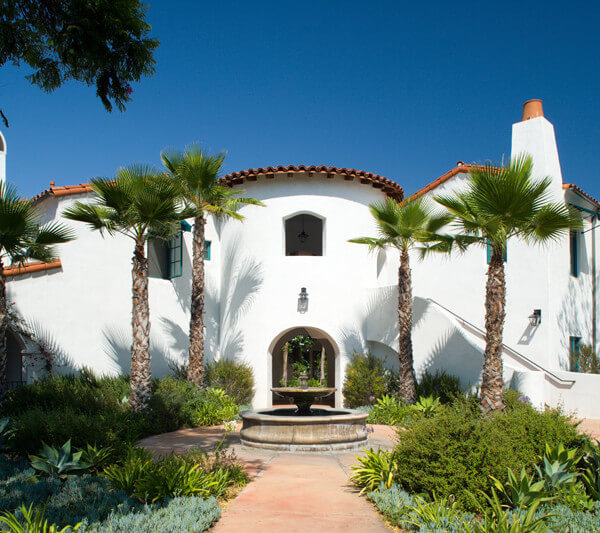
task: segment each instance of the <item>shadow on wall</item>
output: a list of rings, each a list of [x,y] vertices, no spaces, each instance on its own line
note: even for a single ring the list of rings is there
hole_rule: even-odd
[[[255,297],[263,283],[264,277],[262,264],[252,257],[241,257],[239,249],[232,245],[223,250],[222,262],[221,283],[217,293],[210,285],[207,291],[207,298],[216,309],[220,310],[215,326],[215,334],[210,337],[212,359],[235,359],[244,349],[244,339],[240,321],[250,310]]]
[[[131,332],[122,329],[117,327],[103,328],[104,342],[104,352],[110,360],[112,366],[111,370],[115,373],[126,374],[130,374],[131,362]],[[150,348],[151,366],[152,377],[161,377],[169,374],[174,363],[180,363],[178,359],[172,358],[169,352],[162,343],[151,334]]]
[[[451,327],[438,339],[426,359],[420,361],[416,370],[418,378],[427,370],[435,372],[437,370],[444,371],[460,378],[461,386],[466,390],[480,382],[483,363],[483,356],[481,351],[468,342],[460,330],[455,327]]]
[[[44,348],[45,351],[53,355],[53,373],[60,374],[70,374],[80,370],[71,357],[62,346],[50,330],[35,320],[30,319],[25,321],[27,330],[32,334],[34,344]],[[40,365],[34,365],[29,361],[24,361],[24,364],[29,365],[35,376],[40,370]]]
[[[570,336],[579,337],[584,344],[592,344],[592,316],[593,312],[592,305],[592,281],[590,276],[574,278],[570,276],[568,289],[562,303],[557,318],[558,330],[564,332],[563,336],[559,339],[559,353],[549,354],[552,368],[556,363],[561,370],[570,370],[569,352],[570,348]],[[577,295],[583,294],[583,298]]]
[[[413,299],[413,346],[415,370],[418,377],[428,370],[433,371],[442,370],[459,377],[463,388],[467,389],[480,381],[483,362],[482,350],[469,341],[462,331],[443,315],[435,310],[427,300],[419,297]],[[354,325],[341,329],[339,335],[344,353],[349,357],[355,352],[369,351],[374,355],[384,360],[386,367],[394,371],[398,371],[398,358],[397,288],[392,286],[378,289],[372,293],[361,319]],[[419,329],[422,333],[427,328],[425,337],[420,340]]]

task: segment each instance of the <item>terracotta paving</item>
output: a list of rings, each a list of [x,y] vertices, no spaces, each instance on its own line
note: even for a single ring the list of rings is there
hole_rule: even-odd
[[[144,439],[139,443],[159,454],[174,452],[181,453],[194,449],[213,449],[223,438],[225,442],[245,464],[253,480],[224,508],[221,520],[210,530],[216,533],[245,533],[279,531],[294,533],[347,532],[373,533],[390,531],[371,504],[349,484],[350,467],[355,461],[356,452],[300,454],[271,452],[244,447],[239,442],[239,424],[235,432],[226,433],[222,426],[181,430]],[[370,445],[374,447],[392,447],[396,431],[386,426],[371,426]]]
[[[580,431],[587,434],[592,437],[596,439],[600,439],[600,419],[582,419],[578,427]]]

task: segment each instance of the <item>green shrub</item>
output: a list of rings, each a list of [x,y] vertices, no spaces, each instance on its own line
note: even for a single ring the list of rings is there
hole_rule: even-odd
[[[416,389],[417,397],[430,397],[439,398],[440,402],[444,404],[451,402],[453,399],[462,395],[462,390],[459,378],[437,369],[434,374],[426,370],[418,380]]]
[[[244,405],[251,404],[254,396],[254,376],[252,368],[248,363],[240,362],[233,360],[220,359],[207,365],[205,371],[205,380],[207,387],[224,390],[238,405]]]
[[[79,376],[61,376],[53,377],[11,390],[6,403],[1,412],[12,419],[10,446],[20,453],[36,454],[44,442],[51,446],[60,446],[70,438],[74,447],[84,448],[89,444],[100,448],[111,447],[116,456],[131,444],[146,436],[172,431],[182,427],[218,424],[236,417],[239,411],[233,400],[222,392],[211,389],[199,389],[184,380],[169,378],[154,381],[151,409],[142,413],[134,413],[127,403],[128,381],[125,377],[97,378],[86,371]]]
[[[233,420],[237,415],[239,410],[233,399],[220,389],[202,389],[188,382],[168,377],[158,382],[150,402],[152,410],[169,417],[177,427],[193,427],[219,424],[225,421]]]
[[[411,493],[437,494],[442,497],[454,495],[465,508],[473,508],[473,502],[467,497],[467,490],[479,495],[481,491],[489,491],[491,475],[504,484],[507,480],[507,468],[519,473],[523,467],[530,474],[545,450],[545,444],[555,445],[562,442],[569,446],[578,440],[577,430],[571,420],[560,412],[553,410],[540,413],[529,404],[518,401],[517,396],[509,391],[506,395],[507,412],[483,418],[475,401],[462,400],[443,406],[433,418],[416,418],[402,434],[395,449],[398,472],[395,480]]]
[[[385,368],[382,360],[367,352],[366,354],[355,353],[352,359],[346,368],[346,373],[342,392],[343,392],[345,407],[354,408],[362,406],[373,405],[376,401],[387,393],[387,382],[389,373]]]
[[[113,464],[106,468],[104,474],[115,489],[125,491],[130,495],[146,502],[156,502],[169,498],[183,496],[222,497],[229,487],[238,483],[239,479],[238,465],[217,465],[207,460],[205,455],[191,454],[180,456],[173,454],[153,460],[151,454],[146,450],[138,448],[133,448],[123,462],[119,464]]]
[[[208,530],[212,524],[220,518],[221,512],[218,502],[215,498],[204,499],[196,497],[181,497],[168,500],[161,506],[156,504],[144,506],[128,513],[115,511],[102,523],[95,523],[85,530],[91,533],[138,533],[159,532],[180,533],[202,532]]]
[[[371,424],[400,425],[404,420],[406,416],[409,412],[409,408],[400,400],[391,396],[385,395],[376,401],[376,403],[368,408],[368,413],[367,423]]]

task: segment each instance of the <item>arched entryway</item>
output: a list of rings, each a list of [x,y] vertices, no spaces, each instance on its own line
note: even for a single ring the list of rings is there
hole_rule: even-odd
[[[286,378],[288,386],[293,386],[299,370],[306,369],[310,379],[315,380],[311,383],[316,386],[324,373],[323,386],[336,387],[336,358],[338,351],[334,341],[328,334],[318,328],[308,327],[295,327],[284,331],[274,339],[271,345],[272,367],[272,387],[284,386]],[[335,406],[335,394],[326,399],[321,403]],[[286,403],[280,398],[273,394],[272,400],[273,404]],[[283,364],[287,361],[287,365]]]

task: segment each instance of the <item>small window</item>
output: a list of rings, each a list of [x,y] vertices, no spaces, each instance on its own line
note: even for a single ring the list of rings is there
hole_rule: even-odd
[[[182,276],[182,258],[183,240],[182,233],[180,230],[173,239],[169,243],[169,265],[168,276],[170,279]]]
[[[149,276],[154,278],[171,279],[182,276],[182,256],[183,242],[182,233],[180,230],[174,238],[169,241],[165,241],[161,239],[148,239],[148,246]]]
[[[569,341],[570,368],[571,372],[579,372],[579,363],[580,347],[581,337],[575,336],[570,336]]]
[[[487,264],[490,264],[492,252],[492,247],[489,243],[487,246]],[[503,254],[503,262],[507,262],[507,248],[505,248]]]
[[[579,237],[577,231],[570,231],[570,272],[571,276],[578,277],[579,271],[578,265],[579,245]]]
[[[323,220],[317,217],[309,214],[300,214],[285,220],[285,244],[286,256],[323,256]]]
[[[204,259],[206,260],[210,260],[211,258],[211,241],[205,241],[204,244]]]

